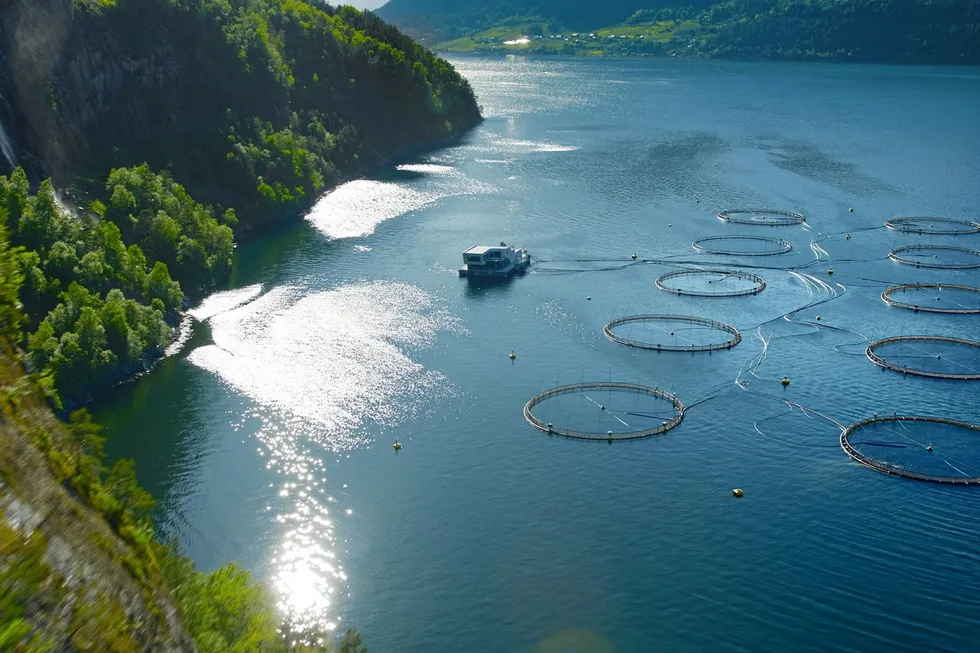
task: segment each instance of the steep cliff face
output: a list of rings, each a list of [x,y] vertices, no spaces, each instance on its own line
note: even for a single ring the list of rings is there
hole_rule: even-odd
[[[127,142],[144,143],[156,128],[173,130],[175,113],[168,109],[181,72],[174,46],[166,37],[168,31],[149,28],[131,37],[139,40],[137,49],[132,49],[110,22],[99,25],[98,14],[84,10],[84,4],[61,0],[14,0],[0,15],[0,93],[8,100],[0,112],[18,155],[36,176],[53,176],[58,181],[67,181],[72,172],[81,169],[86,156],[105,157],[101,149]]]
[[[41,399],[35,395],[5,343],[0,343],[0,518],[0,651],[72,651],[76,650],[182,652],[197,650],[180,620],[165,584],[150,571],[132,564],[134,553],[108,526],[102,517],[73,498],[52,474],[41,448],[67,439],[66,426],[56,419]]]
[[[458,135],[481,120],[470,86],[450,67],[372,15],[313,2],[260,0],[8,0],[0,16],[0,117],[18,159],[36,179],[51,176],[59,186],[105,177],[110,168],[147,162],[156,169],[167,169],[201,201],[237,209],[245,227],[301,211],[327,188],[386,159]],[[0,171],[11,164],[0,157]]]

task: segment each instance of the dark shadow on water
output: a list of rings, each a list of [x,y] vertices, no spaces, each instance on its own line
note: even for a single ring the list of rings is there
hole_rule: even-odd
[[[513,289],[514,285],[520,281],[522,275],[514,275],[516,276],[501,279],[497,278],[489,278],[485,277],[481,278],[472,277],[461,279],[461,284],[463,282],[465,295],[469,298],[480,300],[498,297],[510,293]]]
[[[419,180],[431,175],[417,170],[407,170],[394,168],[382,171],[374,176],[377,181],[388,182],[405,182]]]

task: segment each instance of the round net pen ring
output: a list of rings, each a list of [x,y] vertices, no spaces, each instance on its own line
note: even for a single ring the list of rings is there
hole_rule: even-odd
[[[692,244],[695,250],[703,253],[720,255],[743,256],[769,256],[787,253],[792,250],[792,246],[788,241],[778,238],[759,236],[726,236],[720,235],[700,238]],[[726,242],[745,242],[762,243],[769,245],[767,249],[747,252],[727,249],[721,243]]]
[[[680,424],[684,416],[684,405],[675,395],[660,389],[630,383],[608,382],[589,382],[556,387],[537,394],[528,401],[523,410],[524,417],[530,425],[541,431],[574,439],[610,441],[615,440],[632,440],[646,438],[665,433]],[[604,390],[636,393],[667,401],[672,405],[674,413],[670,419],[662,420],[660,424],[652,428],[622,432],[608,432],[576,430],[561,427],[543,420],[534,415],[533,410],[536,406],[551,398],[567,395]],[[606,411],[605,406],[598,406],[599,410]]]
[[[976,348],[980,362],[980,342],[956,338],[933,336],[899,336],[883,339],[873,342],[867,347],[866,354],[869,359],[880,367],[905,374],[932,378],[954,380],[980,380],[980,363],[975,370],[958,364],[964,369],[960,371],[930,370],[896,363],[889,359],[895,357],[881,354],[880,349],[889,345],[904,343],[911,343],[916,352],[914,357],[923,361],[933,359],[942,361],[941,354],[934,355],[930,352],[921,352],[916,345],[941,343],[958,347],[969,347]]]
[[[711,270],[681,270],[667,273],[660,276],[656,281],[657,288],[664,291],[679,295],[703,297],[733,297],[758,294],[766,288],[766,283],[762,277],[742,271],[709,269]],[[729,289],[698,289],[681,287],[677,282],[681,280],[688,280],[702,277],[708,285],[721,281],[736,280],[746,282],[744,287]]]
[[[638,315],[618,318],[607,323],[603,329],[604,335],[613,342],[631,347],[658,351],[699,352],[731,349],[741,342],[741,336],[736,328],[728,324],[704,318],[692,316],[660,315]],[[614,332],[617,327],[628,324],[639,324],[648,323],[657,324],[676,322],[686,325],[690,325],[708,327],[727,334],[724,340],[720,340],[716,342],[696,344],[689,341],[689,344],[666,343],[659,343],[637,340],[622,336]],[[671,331],[670,336],[675,338],[675,332]]]
[[[720,220],[733,224],[739,224],[763,226],[792,226],[806,223],[806,217],[799,213],[775,209],[732,209],[719,212],[716,217]]]
[[[889,255],[889,258],[901,264],[917,267],[936,269],[969,269],[980,268],[980,251],[960,247],[936,245],[910,245],[894,249]],[[934,262],[928,261],[924,262],[908,257],[909,253],[942,252],[964,254],[972,259],[959,263],[938,261]],[[933,255],[938,259],[938,254]]]
[[[917,472],[872,457],[859,451],[854,445],[851,440],[855,433],[870,426],[893,423],[927,423],[948,426],[967,430],[980,437],[980,426],[960,421],[941,418],[895,415],[897,416],[876,417],[859,421],[843,430],[840,437],[840,445],[850,458],[866,467],[888,475],[907,479],[944,484],[971,486],[980,485],[980,477],[967,475],[950,476]],[[932,445],[928,444],[927,451],[932,452]]]
[[[950,284],[904,284],[891,287],[885,290],[880,297],[891,306],[917,311],[948,314],[980,314],[980,288],[970,286]],[[951,291],[968,295],[976,295],[976,306],[970,306],[953,302],[954,305],[946,305],[940,306],[935,304],[913,303],[897,299],[895,295],[902,292],[929,291],[931,296],[933,291]],[[940,296],[936,296],[936,302],[942,301]]]
[[[935,217],[921,217],[897,217],[885,221],[884,226],[892,230],[906,233],[940,235],[966,235],[980,233],[980,223],[967,220]]]

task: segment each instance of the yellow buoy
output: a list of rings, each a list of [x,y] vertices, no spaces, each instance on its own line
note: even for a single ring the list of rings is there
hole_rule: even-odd
[[[744,493],[742,489],[736,488],[732,490],[732,493],[734,497],[739,498],[743,497]]]
[[[789,385],[790,385],[790,380],[789,378],[784,376],[781,381],[781,384],[785,387]]]
[[[393,448],[397,451],[402,449],[402,444],[395,440],[393,444]]]
[[[516,357],[516,353],[512,350],[508,356],[510,360],[515,360],[517,356]]]

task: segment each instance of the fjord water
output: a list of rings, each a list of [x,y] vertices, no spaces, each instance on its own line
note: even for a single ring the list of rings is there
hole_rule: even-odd
[[[682,651],[971,650],[980,631],[980,491],[894,479],[855,464],[840,450],[838,425],[893,412],[980,421],[980,384],[913,377],[877,368],[863,355],[869,339],[906,334],[980,338],[978,316],[917,313],[887,306],[879,295],[889,284],[918,281],[980,285],[980,270],[926,270],[887,260],[894,246],[924,243],[980,248],[980,235],[949,237],[897,233],[880,227],[892,215],[933,215],[976,219],[980,196],[980,71],[969,69],[707,62],[463,57],[453,61],[476,89],[487,120],[459,145],[336,189],[299,224],[239,247],[230,287],[197,307],[193,334],[180,351],[99,410],[115,455],[135,457],[141,479],[158,498],[157,520],[204,569],[240,559],[273,589],[286,616],[302,625],[358,626],[372,651]],[[525,401],[547,387],[590,380],[631,382],[669,389],[689,407],[681,426],[658,438],[613,444],[564,440],[534,431],[521,416]],[[721,320],[741,329],[744,341],[732,350],[692,354],[631,350],[605,340],[601,327],[615,317],[643,313],[687,314]],[[655,289],[655,279],[682,264],[751,263],[769,286],[757,296],[722,299],[681,298]],[[463,248],[502,241],[527,247],[538,259],[531,273],[508,284],[480,288],[456,277]],[[760,235],[786,239],[795,249],[779,256],[729,258],[694,252],[692,241],[714,235]],[[757,205],[803,212],[808,225],[774,228],[725,224],[716,211]],[[955,445],[957,468],[980,476],[980,439]],[[671,263],[629,265],[632,255]]]

